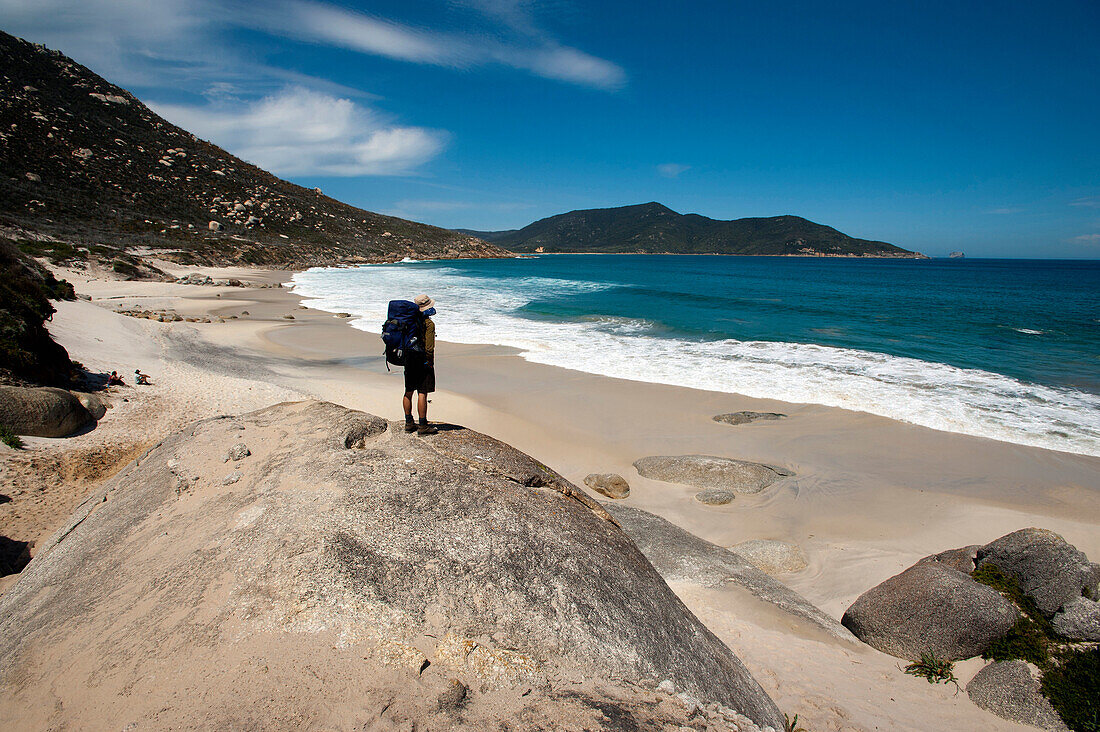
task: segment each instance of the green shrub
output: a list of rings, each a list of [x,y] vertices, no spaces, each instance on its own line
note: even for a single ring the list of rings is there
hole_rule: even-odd
[[[931,684],[938,683],[953,683],[958,687],[957,679],[953,673],[953,663],[947,660],[939,659],[932,652],[922,654],[920,660],[911,663],[905,667],[904,672],[908,674],[924,678]]]
[[[1100,732],[1100,648],[1067,651],[1060,656],[1058,665],[1045,672],[1041,681],[1041,690],[1070,729],[1079,732]]]
[[[1005,636],[993,642],[982,654],[982,658],[989,660],[1000,661],[1019,659],[1033,663],[1041,669],[1050,668],[1050,654],[1048,649],[1051,639],[1043,633],[1039,624],[1029,618],[1025,617],[1017,621]]]
[[[0,442],[14,449],[22,449],[24,444],[20,437],[4,425],[0,425]]]

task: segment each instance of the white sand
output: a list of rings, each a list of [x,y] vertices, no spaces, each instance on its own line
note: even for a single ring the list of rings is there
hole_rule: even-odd
[[[1100,557],[1100,459],[940,432],[861,413],[604,378],[525,362],[506,348],[439,343],[437,357],[440,391],[433,396],[429,418],[460,423],[497,437],[533,455],[579,485],[590,472],[620,472],[631,484],[629,503],[658,514],[704,538],[726,546],[750,539],[778,539],[799,544],[809,558],[808,568],[780,578],[836,618],[863,591],[929,553],[990,540],[1020,527],[1040,526],[1057,531],[1096,560]],[[60,303],[50,330],[75,358],[96,371],[141,369],[154,377],[154,387],[128,387],[117,394],[132,399],[111,410],[96,430],[68,440],[33,440],[34,452],[65,451],[90,445],[148,443],[191,420],[311,395],[391,418],[400,417],[401,373],[385,371],[378,336],[356,330],[331,314],[300,308],[299,299],[284,289],[253,289],[85,280],[64,271],[79,293],[92,295],[94,302]],[[806,729],[1028,730],[975,708],[963,693],[902,674],[897,660],[860,645],[846,648],[741,592],[679,585],[673,589],[742,658],[784,711],[797,714]],[[797,475],[757,496],[741,496],[728,506],[706,507],[693,500],[693,488],[640,478],[630,463],[647,455],[692,453],[720,455],[787,466]],[[183,315],[239,316],[224,323],[158,323],[114,314],[119,307],[170,308]],[[789,419],[733,427],[711,421],[712,414],[740,410],[784,412]],[[289,274],[244,270],[202,270],[216,276],[272,282],[288,280]],[[39,535],[48,533],[68,512],[43,515]],[[981,665],[973,661],[957,665],[956,673],[964,683]],[[88,482],[61,489],[58,498],[72,500]],[[12,504],[0,506],[2,523]]]

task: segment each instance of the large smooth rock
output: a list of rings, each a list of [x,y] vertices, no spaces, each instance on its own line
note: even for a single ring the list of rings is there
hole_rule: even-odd
[[[769,421],[783,419],[788,415],[780,413],[772,413],[749,411],[740,411],[732,413],[726,413],[715,415],[712,419],[717,422],[728,424],[736,426],[746,424],[757,421]]]
[[[1021,616],[1015,606],[990,587],[978,583],[969,576],[942,564],[927,563],[916,565],[872,588],[859,597],[845,613],[841,622],[860,639],[879,650],[902,659],[916,660],[929,651],[938,658],[952,661],[979,655],[993,641],[1003,636]]]
[[[518,729],[552,728],[555,715],[585,699],[619,713],[642,685],[669,679],[697,700],[732,706],[762,726],[783,729],[784,717],[732,652],[690,613],[615,521],[580,490],[527,455],[480,433],[446,425],[432,437],[376,428],[378,418],[323,402],[284,403],[240,417],[206,420],[168,438],[89,497],[64,528],[42,546],[18,582],[0,598],[0,717],[19,728],[284,728],[402,728],[448,729],[436,700],[454,679],[479,692],[461,708],[464,724],[483,729],[511,703]],[[247,442],[252,455],[235,465],[242,478],[223,486],[226,442]],[[649,703],[632,705],[630,714],[656,713]],[[546,710],[544,717],[526,717],[528,708]],[[638,728],[664,728],[651,719]]]
[[[19,435],[47,437],[63,437],[74,433],[92,421],[92,416],[76,397],[66,390],[50,387],[28,388],[9,386],[0,386],[0,423]]]
[[[1040,685],[1028,663],[1020,660],[991,663],[980,670],[966,686],[967,695],[976,705],[1002,718],[1054,732],[1068,732],[1068,728],[1047,699],[1041,694]]]
[[[1080,597],[1064,605],[1063,610],[1054,616],[1052,623],[1056,631],[1062,635],[1072,640],[1085,641],[1100,641],[1100,602],[1084,597]]]
[[[833,618],[823,612],[799,594],[732,551],[702,539],[651,513],[622,504],[605,504],[605,507],[631,537],[661,575],[669,582],[687,582],[710,588],[719,588],[731,583],[743,587],[756,597],[814,625],[835,637],[848,641],[854,641],[852,634]]]
[[[70,392],[89,413],[94,421],[99,421],[104,417],[109,406],[109,403],[99,395],[90,393],[75,391]]]
[[[1025,592],[1033,598],[1041,611],[1051,616],[1066,604],[1087,593],[1094,596],[1100,579],[1100,565],[1091,564],[1085,555],[1053,531],[1037,528],[1026,528],[1006,535],[982,547],[978,552],[977,565],[994,564],[1004,573],[1017,579]]]
[[[730,550],[743,557],[769,575],[799,571],[805,568],[808,563],[804,552],[796,544],[775,540],[749,540],[730,547]]]
[[[605,474],[590,474],[584,478],[585,485],[591,489],[607,497],[615,499],[622,499],[629,496],[630,491],[628,482],[620,475],[613,473]]]
[[[679,483],[701,488],[717,488],[743,494],[758,493],[782,478],[794,474],[783,468],[751,462],[721,457],[700,455],[683,455],[679,456],[653,456],[640,459],[633,464],[642,477],[669,482]]]

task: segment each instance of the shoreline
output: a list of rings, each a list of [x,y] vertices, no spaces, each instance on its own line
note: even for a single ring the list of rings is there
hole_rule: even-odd
[[[579,486],[588,473],[618,472],[630,482],[631,495],[622,502],[659,515],[696,535],[725,547],[749,539],[777,539],[798,544],[810,559],[807,569],[777,577],[837,619],[857,595],[930,553],[987,541],[1027,525],[1053,529],[1095,559],[1100,556],[1100,459],[940,431],[839,408],[790,403],[605,377],[525,361],[506,347],[455,344],[440,340],[437,355],[440,392],[434,393],[428,419],[463,424],[529,453]],[[401,371],[386,372],[378,338],[327,312],[311,309],[292,290],[185,285],[173,283],[81,280],[68,270],[60,273],[94,300],[60,303],[50,330],[75,358],[95,371],[140,368],[153,376],[154,387],[128,387],[111,396],[117,404],[94,431],[64,440],[29,439],[32,454],[84,449],[123,440],[144,445],[203,417],[247,411],[288,399],[321,398],[391,419],[400,418]],[[965,698],[900,673],[895,660],[865,646],[851,647],[831,642],[743,592],[676,584],[672,587],[696,615],[733,648],[781,707],[796,712],[814,729],[1028,729],[983,713]],[[703,506],[687,486],[640,478],[631,463],[647,455],[711,454],[784,466],[796,474],[758,495],[742,495],[727,506]],[[181,267],[164,263],[174,271],[271,284],[289,281],[291,271]],[[171,309],[183,316],[211,316],[213,323],[161,323],[112,313],[128,306]],[[781,412],[788,418],[733,427],[712,421],[712,415],[741,410]],[[955,669],[963,682],[981,666],[965,661]],[[75,484],[58,501],[79,499],[81,484]]]

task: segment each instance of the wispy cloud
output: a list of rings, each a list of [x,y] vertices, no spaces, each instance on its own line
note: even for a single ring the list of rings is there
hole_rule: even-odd
[[[1092,234],[1082,235],[1074,237],[1069,240],[1074,243],[1092,245],[1100,245],[1100,233],[1094,233]]]
[[[485,3],[479,9],[503,21],[508,32],[490,35],[474,33],[449,32],[417,27],[324,3],[305,0],[283,0],[267,9],[257,21],[264,32],[403,61],[456,68],[467,68],[496,64],[530,72],[542,77],[605,89],[620,88],[626,81],[625,71],[616,64],[563,44],[538,30],[532,18],[515,3]]]
[[[1084,197],[1071,201],[1069,205],[1077,207],[1100,208],[1100,196],[1091,196],[1089,197]]]
[[[1023,212],[1025,209],[1021,207],[999,207],[986,210],[984,213],[991,215],[1009,215]]]
[[[242,158],[280,175],[300,175],[309,174],[346,176],[406,174],[437,155],[445,147],[447,132],[393,124],[373,110],[351,100],[292,86],[276,94],[251,102],[217,102],[204,106],[161,104],[149,105],[159,114],[179,125],[232,151]]]
[[[672,163],[666,163],[656,166],[656,169],[659,175],[668,178],[677,178],[681,174],[685,172],[691,168],[691,166],[682,164]]]

